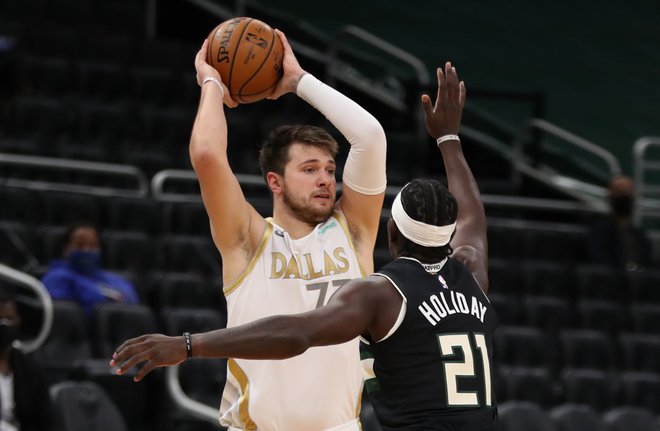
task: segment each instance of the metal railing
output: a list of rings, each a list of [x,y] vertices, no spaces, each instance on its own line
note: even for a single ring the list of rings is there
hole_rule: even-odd
[[[37,169],[42,173],[46,171],[56,171],[69,174],[73,172],[87,174],[101,175],[108,178],[117,178],[133,180],[134,188],[127,188],[91,185],[53,181],[26,179],[0,175],[0,186],[27,188],[34,190],[70,192],[109,196],[146,197],[150,188],[146,175],[136,167],[124,165],[57,158],[0,153],[0,165]]]
[[[42,305],[43,309],[43,317],[41,326],[37,334],[34,339],[25,341],[17,341],[15,346],[26,353],[32,352],[38,348],[44,343],[51,331],[53,318],[53,307],[51,297],[43,284],[35,278],[27,274],[0,263],[0,279],[4,280],[13,284],[30,290],[35,293]]]
[[[634,219],[637,224],[643,224],[645,218],[660,218],[660,184],[660,179],[657,177],[655,182],[647,181],[649,174],[654,172],[660,176],[660,154],[655,160],[651,160],[649,153],[652,148],[660,149],[660,137],[644,137],[637,140],[633,146],[633,173],[635,185],[638,197],[634,215]]]
[[[177,405],[185,411],[194,417],[219,426],[219,413],[218,408],[213,408],[186,395],[181,386],[178,374],[180,366],[177,365],[166,368],[166,384],[168,392]]]
[[[426,65],[418,58],[385,40],[357,26],[350,25],[341,29],[330,42],[327,49],[326,82],[332,86],[337,79],[369,95],[385,105],[395,109],[402,113],[408,113],[411,109],[406,100],[378,87],[366,78],[361,79],[353,73],[348,73],[351,69],[338,58],[341,50],[351,46],[356,40],[365,43],[374,49],[387,54],[393,59],[410,67],[415,75],[418,89],[426,89],[431,83],[430,73]],[[423,120],[423,111],[420,103],[416,103],[413,108],[416,126],[415,135],[421,138],[427,137]]]

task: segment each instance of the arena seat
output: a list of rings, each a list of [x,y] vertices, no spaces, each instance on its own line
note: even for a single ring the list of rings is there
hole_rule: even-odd
[[[580,300],[577,305],[577,316],[580,328],[585,329],[597,330],[605,332],[610,335],[615,335],[626,329],[627,325],[626,313],[624,308],[620,303],[601,300]]]
[[[107,229],[125,231],[137,231],[152,235],[162,233],[163,229],[163,215],[161,203],[153,199],[145,198],[117,197],[110,198],[101,200],[101,212],[102,218],[101,223],[103,230]]]
[[[489,292],[498,293],[520,295],[523,293],[523,281],[521,272],[515,265],[515,261],[513,260],[497,258],[489,258],[488,266],[489,280]]]
[[[66,226],[60,226],[46,225],[41,227],[37,231],[37,239],[38,245],[36,250],[38,259],[42,265],[47,266],[52,259],[61,259],[64,243],[64,238],[66,231]]]
[[[558,431],[584,431],[588,430],[592,431],[605,430],[606,426],[599,414],[592,408],[586,405],[574,404],[562,404],[549,411],[549,415],[555,424]]]
[[[27,268],[32,262],[30,261],[35,249],[36,239],[34,231],[28,224],[17,222],[8,222],[0,221],[0,262],[11,267],[18,269]]]
[[[571,298],[574,294],[573,279],[572,272],[569,266],[551,261],[527,261],[517,270],[521,270],[523,275],[523,289],[526,294],[534,296],[551,296],[563,298]]]
[[[614,301],[625,300],[627,295],[627,282],[623,272],[604,265],[588,264],[585,263],[576,265],[575,272],[577,297],[586,300],[597,300]]]
[[[591,368],[603,370],[612,370],[617,368],[615,350],[613,345],[605,333],[591,330],[572,330],[568,329],[561,332],[559,336],[562,354],[562,363],[564,367],[573,368]]]
[[[21,93],[27,95],[33,95],[49,97],[65,97],[73,91],[73,74],[71,68],[70,63],[63,58],[59,57],[50,57],[27,54],[20,57],[18,64],[18,80]]]
[[[603,414],[604,421],[608,426],[610,431],[629,431],[633,430],[656,431],[660,430],[660,427],[654,417],[649,411],[637,407],[623,406],[611,409]]]
[[[210,238],[205,236],[169,235],[167,236],[161,236],[157,241],[157,250],[159,250],[157,258],[157,268],[167,271],[184,272],[195,272],[204,275],[220,274],[221,268],[221,261],[219,253]]]
[[[174,307],[188,307],[218,310],[222,310],[224,301],[221,283],[212,281],[213,279],[195,272],[164,272],[159,271],[151,273],[148,290],[149,302],[155,310]]]
[[[660,412],[660,375],[654,373],[629,371],[621,373],[619,377],[621,389],[621,396],[622,404],[644,408],[652,412]]]
[[[105,230],[102,236],[104,262],[108,270],[121,270],[144,274],[152,267],[153,261],[153,255],[155,252],[151,238],[147,234],[137,231],[121,231]]]
[[[95,383],[82,381],[82,382],[65,381],[53,385],[50,390],[50,394],[56,425],[57,431],[128,431],[123,417],[115,404],[108,396],[102,388]]]
[[[500,293],[496,291],[487,295],[496,312],[499,319],[499,325],[512,326],[521,325],[523,322],[523,308],[521,300],[518,295]]]
[[[602,370],[594,369],[578,369],[566,368],[561,371],[561,380],[563,384],[563,398],[566,403],[588,405],[598,411],[603,411],[612,407],[618,403],[618,381],[612,378],[611,374]]]
[[[494,351],[494,355],[498,363],[503,365],[533,367],[550,367],[553,362],[553,358],[549,354],[548,339],[539,329],[535,328],[520,326],[501,326],[495,334],[493,343]]]
[[[89,323],[80,305],[74,302],[55,300],[53,304],[53,318],[52,327],[47,339],[35,352],[35,357],[48,372],[51,383],[57,382],[71,377],[79,362],[92,358],[92,352],[89,329]]]
[[[622,334],[619,338],[619,344],[623,359],[623,366],[625,370],[636,371],[646,371],[656,373],[660,373],[660,336],[656,335],[636,334]]]
[[[91,61],[84,60],[77,63],[78,81],[78,86],[77,91],[84,99],[102,102],[117,102],[127,97],[130,91],[130,86],[128,77],[125,70],[117,63]]]
[[[656,334],[660,334],[660,304],[635,304],[630,306],[630,314],[632,322],[632,330],[637,333]]]
[[[565,328],[573,326],[575,313],[570,306],[568,301],[560,298],[552,297],[544,297],[531,296],[524,299],[524,311],[526,324],[540,329],[544,331],[552,333]]]
[[[169,226],[170,230],[176,234],[199,235],[210,237],[210,224],[208,216],[203,203],[184,202],[173,205],[172,208]]]
[[[511,367],[500,367],[500,374],[505,382],[506,394],[506,399],[513,401],[527,401],[535,403],[541,407],[547,408],[556,404],[560,388],[554,382],[554,380],[547,369],[543,368]]]
[[[172,307],[168,307],[160,310],[159,316],[162,322],[162,326],[166,335],[180,335],[186,331],[193,333],[200,332],[206,332],[226,327],[226,315],[219,310],[194,308]]]
[[[173,98],[169,89],[174,90],[180,84],[177,81],[177,74],[168,69],[149,67],[134,67],[131,72],[131,96],[133,100],[137,101],[144,106],[146,105],[156,107],[167,107],[174,106],[177,98]],[[168,92],[163,90],[168,88]]]
[[[657,287],[660,286],[660,270],[654,270],[648,269],[646,270],[640,270],[627,273],[631,298],[632,302],[639,303],[649,303],[660,304],[660,289]]]
[[[117,347],[125,340],[149,333],[154,333],[158,332],[156,320],[152,310],[147,306],[135,304],[101,303],[94,309],[95,335],[93,343],[95,357],[104,358],[110,358]]]
[[[17,222],[37,226],[44,222],[45,215],[44,202],[44,193],[27,189],[0,186],[0,198],[2,202],[12,202],[12,205],[0,205],[0,220],[10,222]]]
[[[499,429],[502,431],[557,431],[557,429],[548,415],[537,405],[531,402],[519,401],[508,401],[499,405]]]
[[[65,226],[82,221],[89,222],[96,224],[99,220],[99,206],[97,198],[91,195],[74,193],[58,192],[49,192],[44,196],[45,216],[48,224],[55,225]]]
[[[65,100],[53,98],[20,96],[15,99],[13,106],[12,128],[10,132],[12,137],[34,142],[39,155],[59,155],[58,146],[71,140],[75,131],[75,126],[77,118],[75,108]]]

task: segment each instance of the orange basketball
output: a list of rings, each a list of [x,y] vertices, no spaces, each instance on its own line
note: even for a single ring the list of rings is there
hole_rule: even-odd
[[[208,36],[207,62],[219,72],[223,82],[228,88],[233,99],[239,103],[252,103],[263,99],[272,94],[283,73],[282,61],[283,57],[283,46],[278,36],[270,26],[259,20],[247,17],[237,17],[219,24]]]

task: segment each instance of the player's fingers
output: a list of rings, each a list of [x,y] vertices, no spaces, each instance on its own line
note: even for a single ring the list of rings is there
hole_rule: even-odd
[[[446,81],[442,68],[438,67],[437,70],[438,86],[438,90],[436,100],[436,106],[439,106],[438,105],[443,98],[446,98]]]
[[[453,102],[456,101],[459,95],[458,86],[458,80],[456,71],[455,67],[452,66],[450,62],[448,62],[446,67],[446,71],[445,76],[446,74],[447,88],[447,96],[449,100]]]
[[[292,49],[284,33],[278,29],[274,29],[275,32],[279,37],[285,51],[292,51]]]
[[[466,88],[464,82],[465,81],[461,81],[459,85],[459,89],[460,93],[459,98],[459,105],[462,109],[464,107],[466,98]]]
[[[427,118],[433,115],[433,111],[434,109],[429,96],[425,94],[424,93],[421,97],[421,101],[422,105],[425,115]]]
[[[119,368],[114,372],[120,376],[141,362],[145,361],[147,359],[145,353],[141,353],[131,356],[124,362],[115,361],[115,363]]]
[[[140,368],[137,373],[133,380],[138,383],[143,378],[151,371],[156,367],[155,363],[151,361],[147,361],[145,365]]]
[[[202,45],[195,58],[195,63],[196,67],[197,67],[202,64],[206,63],[205,59],[207,55],[208,47],[208,41],[209,40],[205,39]]]

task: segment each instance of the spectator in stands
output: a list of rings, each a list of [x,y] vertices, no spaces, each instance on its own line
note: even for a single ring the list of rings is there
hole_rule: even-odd
[[[592,262],[625,269],[631,271],[650,266],[652,259],[652,245],[644,230],[634,224],[632,217],[635,203],[635,185],[630,177],[622,175],[615,175],[608,184],[608,198],[610,206],[610,213],[606,218],[597,222],[591,227],[587,240],[587,247],[588,259]]]
[[[405,430],[497,430],[497,409],[491,377],[492,339],[497,323],[495,311],[485,295],[488,288],[486,218],[476,182],[464,157],[458,134],[467,90],[448,61],[444,73],[438,68],[438,95],[434,106],[428,94],[422,97],[427,130],[437,143],[443,158],[449,189],[436,180],[418,179],[407,184],[395,198],[387,226],[390,251],[395,260],[367,278],[349,280],[331,296],[326,305],[301,314],[271,316],[246,324],[199,334],[184,333],[182,337],[147,335],[127,341],[118,348],[111,363],[122,374],[141,363],[134,380],[138,380],[155,367],[178,364],[192,357],[221,357],[271,360],[289,358],[318,347],[348,342],[361,335],[370,341],[375,382],[371,393],[374,409],[384,431]],[[276,370],[267,376],[281,385],[280,396],[289,398],[289,388],[313,398],[316,383],[294,386]],[[289,415],[289,410],[272,410],[265,416],[267,425],[258,429],[294,429],[275,426],[273,417]],[[304,430],[329,430],[313,417]],[[332,403],[323,406],[331,413],[339,414],[339,406]],[[350,386],[350,381],[334,376],[337,385]],[[254,396],[251,379],[246,385]],[[265,289],[263,280],[257,287]],[[349,427],[332,427],[348,431]],[[257,428],[240,427],[232,430]]]
[[[47,379],[43,370],[30,358],[17,349],[13,347],[13,342],[17,339],[21,322],[21,317],[14,296],[14,292],[6,286],[0,286],[0,431],[41,431],[50,429],[50,404]]]
[[[75,301],[82,305],[87,315],[90,316],[96,304],[108,302],[129,303],[138,303],[138,296],[130,282],[121,276],[103,270],[101,249],[98,231],[91,223],[79,223],[70,227],[65,234],[62,258],[53,261],[48,272],[43,276],[42,281],[48,290],[53,299]]]

